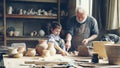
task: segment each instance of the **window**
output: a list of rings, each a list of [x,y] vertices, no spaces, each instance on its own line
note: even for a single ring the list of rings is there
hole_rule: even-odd
[[[76,7],[79,6],[83,6],[81,7],[85,8],[86,12],[87,10],[88,15],[92,15],[92,0],[77,0],[76,3]]]

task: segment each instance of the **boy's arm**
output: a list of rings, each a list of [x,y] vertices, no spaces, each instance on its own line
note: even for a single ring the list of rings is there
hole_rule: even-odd
[[[68,52],[65,51],[56,44],[55,47],[63,56],[65,56],[69,55]]]

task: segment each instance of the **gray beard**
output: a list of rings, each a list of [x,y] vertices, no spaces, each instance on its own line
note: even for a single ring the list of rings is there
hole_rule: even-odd
[[[80,20],[76,17],[77,22],[80,23],[84,23],[86,21],[87,17],[82,21],[78,21]]]

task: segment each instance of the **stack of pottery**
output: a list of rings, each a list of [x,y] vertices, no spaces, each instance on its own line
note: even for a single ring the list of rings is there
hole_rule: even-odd
[[[38,55],[42,55],[44,49],[45,51],[48,47],[47,40],[43,39],[39,39],[38,42],[39,42],[36,47],[36,52],[37,50]]]
[[[47,57],[56,55],[56,49],[54,47],[54,43],[52,42],[48,42],[48,48],[43,50],[42,53],[42,57]]]
[[[46,42],[48,41],[44,39],[40,39],[39,42],[40,43],[36,46],[36,50],[38,54],[39,55],[43,57],[53,56],[56,55],[56,49],[54,47],[54,43],[52,42]]]
[[[18,52],[17,50],[19,49],[14,47],[9,47],[8,50],[8,55],[9,57],[18,58],[23,57],[23,54]]]

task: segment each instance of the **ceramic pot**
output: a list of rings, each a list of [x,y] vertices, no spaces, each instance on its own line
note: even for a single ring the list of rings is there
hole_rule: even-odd
[[[21,32],[17,31],[14,31],[14,36],[19,36],[19,33]]]
[[[8,50],[8,55],[11,57],[16,54],[18,53],[17,50],[17,48],[11,47],[9,47]]]
[[[41,39],[37,41],[39,42],[36,47],[36,52],[37,50],[38,55],[42,55],[42,51],[47,49],[48,47],[47,40]]]
[[[54,43],[52,42],[48,42],[48,49],[50,52],[51,57],[52,56],[56,55],[56,49],[54,47]]]
[[[13,36],[14,35],[14,31],[10,31],[9,34],[9,36]]]
[[[39,34],[42,38],[45,34],[45,31],[41,29],[39,32]]]
[[[12,14],[13,8],[12,6],[9,6],[8,10],[8,14]]]
[[[27,56],[35,56],[36,55],[36,51],[35,48],[28,48],[27,52],[26,53]]]
[[[17,50],[19,52],[17,53],[22,53],[24,55],[26,50],[24,46],[19,46]]]
[[[49,57],[50,55],[50,51],[48,50],[43,50],[42,53],[42,57]]]

